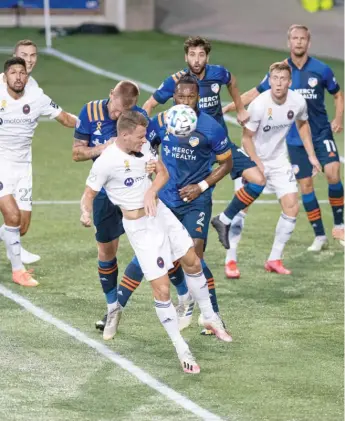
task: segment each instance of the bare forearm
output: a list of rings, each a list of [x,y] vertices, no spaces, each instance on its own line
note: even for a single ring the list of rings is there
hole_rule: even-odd
[[[104,145],[99,145],[94,147],[82,146],[75,146],[73,149],[73,160],[77,162],[85,161],[96,158],[102,153],[105,148]]]
[[[73,128],[76,126],[77,118],[77,117],[72,114],[68,113],[69,112],[62,111],[56,118],[57,121],[64,126],[69,128]]]
[[[81,199],[80,208],[82,213],[86,213],[91,214],[93,205],[93,202],[95,195],[92,190],[88,187],[87,187]]]
[[[157,173],[154,180],[153,180],[151,188],[156,193],[158,193],[168,181],[169,179],[169,175],[167,170],[163,170],[158,172]]]
[[[245,151],[249,156],[256,164],[260,164],[261,162],[260,158],[258,157],[254,143],[252,137],[248,136],[243,136],[242,141],[243,148]]]
[[[152,112],[154,109],[158,104],[153,97],[151,97],[144,103],[143,108],[147,113],[149,117],[150,115],[151,117]]]
[[[234,105],[237,112],[244,109],[244,105],[242,101],[239,89],[238,90],[237,84],[235,80],[233,80],[229,86],[228,89],[231,96],[233,100]]]
[[[298,129],[300,137],[303,143],[305,149],[309,157],[310,156],[314,156],[315,154],[314,146],[313,145],[311,133],[309,124],[310,123],[306,122],[301,124],[297,124]]]
[[[259,93],[256,88],[252,88],[252,89],[246,92],[241,95],[241,99],[244,107],[250,104],[259,94]],[[223,107],[223,113],[232,112],[236,111],[236,107],[234,102],[233,102]]]
[[[342,92],[340,90],[337,95],[336,94],[334,98],[335,106],[335,118],[341,120],[343,120],[344,108],[344,96]]]
[[[211,173],[205,180],[209,186],[213,186],[228,174],[229,174],[232,168],[232,158],[230,158],[230,159],[226,161],[221,163],[218,167],[214,169]]]

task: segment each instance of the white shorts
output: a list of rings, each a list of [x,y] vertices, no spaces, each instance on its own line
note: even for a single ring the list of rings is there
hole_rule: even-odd
[[[146,279],[150,281],[165,275],[173,266],[173,262],[183,257],[194,244],[192,239],[185,228],[170,210],[159,200],[157,207],[157,213],[156,217],[149,217],[145,216],[136,220],[128,220],[123,217],[123,226]]]
[[[271,168],[264,164],[265,168],[265,176],[267,181],[266,186],[269,191],[276,194],[277,198],[279,199],[288,194],[294,193],[298,193],[298,188],[297,183],[293,169],[290,163],[277,168]]]
[[[0,160],[0,198],[11,194],[15,199],[20,210],[28,211],[32,211],[32,167],[31,163],[18,163]]]

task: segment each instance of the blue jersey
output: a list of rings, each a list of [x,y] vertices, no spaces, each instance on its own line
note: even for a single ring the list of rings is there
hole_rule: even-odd
[[[227,128],[223,116],[220,95],[222,85],[228,85],[231,81],[231,74],[227,69],[222,66],[214,65],[206,65],[205,71],[205,75],[203,79],[198,79],[199,89],[199,109],[210,115],[220,123],[225,129],[227,132]],[[165,79],[161,86],[154,92],[153,97],[158,103],[163,104],[173,97],[176,84],[180,78],[190,71],[188,69],[184,69],[172,75]]]
[[[159,193],[160,198],[169,208],[177,207],[185,204],[180,197],[178,190],[190,184],[196,184],[208,177],[212,170],[213,157],[215,153],[217,160],[224,160],[231,155],[231,144],[223,127],[210,116],[204,112],[198,112],[198,118],[196,130],[191,133],[188,137],[177,137],[167,133],[164,113],[161,113],[152,119],[148,131],[151,144],[161,144],[162,159],[169,172],[170,178],[168,182]],[[208,189],[192,202],[206,202],[211,200],[212,189]]]
[[[290,58],[287,60],[292,70],[292,84],[291,89],[300,93],[306,100],[308,108],[309,122],[311,130],[313,142],[329,138],[333,140],[331,127],[328,118],[325,106],[325,88],[332,95],[336,94],[340,89],[339,85],[336,80],[333,72],[328,65],[312,57],[308,57],[307,61],[301,69],[297,68]],[[287,136],[287,141],[288,145],[303,146],[295,123],[291,128]],[[270,88],[267,74],[263,81],[257,86],[257,90],[261,93]]]
[[[107,105],[109,100],[107,99],[100,100],[92,101],[84,105],[79,115],[74,134],[75,139],[87,141],[89,147],[94,147],[105,143],[112,137],[117,137],[117,121],[113,120],[109,117]],[[132,110],[140,112],[149,120],[146,111],[135,105]]]

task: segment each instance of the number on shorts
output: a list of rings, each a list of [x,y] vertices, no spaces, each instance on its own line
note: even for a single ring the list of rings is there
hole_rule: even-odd
[[[204,227],[205,212],[204,214],[204,212],[200,212],[199,217],[199,218],[196,223],[201,226]]]
[[[296,180],[295,175],[293,169],[289,169],[287,172],[287,173],[289,177],[289,182],[295,182]]]
[[[32,188],[27,189],[25,188],[20,188],[19,191],[21,195],[19,200],[22,201],[32,201]]]
[[[241,148],[237,148],[237,151],[241,153],[247,157],[249,158],[249,155]]]
[[[322,142],[325,144],[327,152],[329,153],[331,152],[335,152],[337,151],[335,143],[333,140],[327,140],[327,139]]]

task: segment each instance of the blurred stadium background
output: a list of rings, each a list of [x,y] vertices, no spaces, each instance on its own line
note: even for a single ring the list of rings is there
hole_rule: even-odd
[[[0,243],[0,421],[95,421],[160,420],[301,421],[343,421],[343,298],[344,254],[338,243],[330,241],[330,249],[316,256],[305,252],[312,240],[312,233],[304,211],[300,213],[295,233],[286,250],[285,261],[294,274],[286,278],[264,273],[263,265],[272,241],[280,209],[273,196],[267,196],[250,210],[239,251],[242,279],[230,282],[223,275],[224,254],[211,230],[206,258],[214,272],[222,315],[229,325],[235,340],[231,347],[200,335],[195,321],[185,334],[201,364],[202,374],[195,377],[184,376],[156,318],[148,285],[144,283],[135,293],[123,316],[119,334],[104,348],[93,324],[103,313],[105,307],[96,271],[97,253],[92,231],[80,228],[78,205],[90,164],[74,163],[71,156],[73,131],[43,120],[36,131],[33,143],[34,203],[32,227],[22,243],[31,251],[40,254],[43,259],[34,267],[41,286],[33,291],[13,285],[4,249]],[[45,92],[66,110],[78,114],[85,102],[105,97],[118,79],[129,78],[141,82],[140,104],[144,102],[165,77],[184,67],[183,46],[184,35],[199,34],[214,39],[210,62],[228,67],[237,77],[242,91],[258,85],[271,63],[286,58],[286,30],[293,23],[307,24],[312,32],[312,53],[322,58],[333,68],[338,80],[344,80],[344,2],[264,0],[172,0],[1,0],[0,5],[0,60],[4,62],[19,39],[30,38],[39,45],[41,54],[33,75]],[[316,183],[328,236],[332,227],[332,215],[327,200],[327,186],[321,174]],[[226,179],[216,188],[214,212],[219,213],[232,195],[233,183]],[[127,240],[123,236],[118,256],[121,275],[132,254]],[[229,128],[231,139],[239,145],[241,132],[230,117]],[[343,134],[336,137],[340,155],[344,156]],[[327,105],[331,117],[335,114],[332,99],[328,94]],[[223,101],[230,100],[224,92]]]

